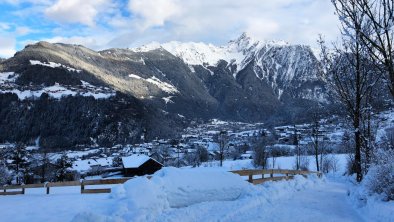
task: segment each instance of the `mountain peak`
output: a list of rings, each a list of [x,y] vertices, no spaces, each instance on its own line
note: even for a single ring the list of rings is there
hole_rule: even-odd
[[[237,39],[229,41],[232,42],[239,43],[247,41],[251,41],[252,39],[252,38],[247,32],[243,32]]]
[[[260,46],[260,48],[265,45],[282,46],[286,46],[290,45],[289,43],[283,40],[268,40],[260,39],[257,37],[252,35],[252,34],[245,32],[243,32],[239,37],[233,40],[229,41],[229,45],[237,45],[238,47],[238,49],[243,50],[248,49],[253,46],[258,47]]]
[[[258,41],[257,41],[248,34],[248,33],[245,32],[241,34],[237,39],[229,41],[228,46],[228,47],[233,48],[234,48],[235,46],[236,50],[244,52],[247,50],[252,46],[258,44]]]

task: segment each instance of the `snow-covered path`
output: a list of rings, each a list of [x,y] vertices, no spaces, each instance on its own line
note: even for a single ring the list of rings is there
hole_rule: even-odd
[[[274,203],[275,207],[271,208],[274,210],[268,213],[272,216],[270,221],[318,221],[349,222],[351,221],[360,222],[364,221],[353,208],[347,197],[347,189],[345,184],[336,182],[327,182],[313,188],[295,193],[292,198],[284,199]]]
[[[219,221],[223,222],[266,221],[277,222],[288,221],[298,221],[341,222],[354,221],[360,222],[364,221],[353,208],[347,197],[347,189],[344,183],[328,181],[306,189],[297,191],[292,193],[291,190],[276,190],[279,192],[272,192],[272,196],[261,196],[261,198],[255,196],[238,201],[203,203],[180,209],[173,209],[158,217],[156,221]]]
[[[291,221],[295,222],[306,221],[329,222],[356,222],[371,221],[394,222],[394,217],[391,213],[394,208],[394,203],[387,203],[377,202],[373,205],[361,208],[356,207],[347,194],[348,190],[354,188],[345,178],[327,179],[320,179],[312,175],[306,179],[301,176],[297,176],[292,180],[286,181],[270,182],[255,186],[248,183],[242,178],[237,175],[215,169],[177,169],[167,168],[157,172],[150,180],[143,177],[137,178],[115,187],[112,194],[83,195],[79,194],[79,187],[54,188],[50,195],[46,195],[43,189],[28,189],[26,195],[10,196],[0,196],[0,208],[3,209],[0,221],[21,222],[29,221],[84,222],[90,221],[101,222],[196,222],[240,222],[259,221],[282,222]]]

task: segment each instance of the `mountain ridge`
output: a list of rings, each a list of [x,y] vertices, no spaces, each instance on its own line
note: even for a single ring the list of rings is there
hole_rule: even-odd
[[[18,92],[28,96],[23,97],[33,103],[35,99],[31,95],[39,91],[52,97],[56,95],[61,100],[68,96],[88,96],[98,92],[100,88],[107,88],[111,91],[138,100],[143,107],[140,111],[149,109],[153,114],[141,113],[145,122],[150,119],[149,127],[141,123],[140,128],[149,128],[151,138],[171,133],[158,129],[154,129],[154,125],[164,125],[161,128],[171,131],[173,124],[175,129],[187,120],[206,120],[214,118],[247,122],[264,121],[271,119],[285,121],[296,116],[300,119],[307,118],[310,107],[329,104],[329,97],[324,81],[319,78],[319,64],[309,46],[293,45],[283,42],[263,42],[253,40],[244,33],[237,39],[229,42],[227,46],[220,47],[199,43],[183,43],[180,47],[165,45],[153,45],[135,49],[111,49],[95,51],[79,45],[72,45],[60,43],[54,44],[42,42],[27,46],[13,57],[2,62],[0,66],[0,72],[11,72],[17,74],[15,81],[1,84],[0,94],[15,93],[10,87],[18,88]],[[49,90],[60,89],[69,94],[60,95]]]

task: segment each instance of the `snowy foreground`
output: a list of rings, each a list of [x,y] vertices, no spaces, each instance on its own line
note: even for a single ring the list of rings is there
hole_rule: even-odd
[[[357,188],[345,177],[331,175],[320,179],[312,175],[307,179],[297,175],[294,180],[268,183],[255,186],[248,183],[244,178],[228,172],[223,168],[207,168],[201,167],[188,169],[165,168],[155,173],[150,181],[144,177],[130,180],[122,185],[114,186],[111,194],[79,195],[79,187],[55,188],[53,194],[45,195],[44,189],[28,189],[26,195],[12,196],[0,196],[0,208],[3,209],[0,221],[71,221],[76,222],[147,221],[292,221],[394,221],[394,203],[368,199],[368,202],[358,200],[356,195],[347,195]],[[247,160],[237,164],[247,164]]]

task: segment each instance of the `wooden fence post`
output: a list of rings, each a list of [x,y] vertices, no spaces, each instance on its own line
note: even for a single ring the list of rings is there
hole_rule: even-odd
[[[25,194],[25,189],[26,188],[22,187],[22,193],[20,194]]]
[[[83,182],[85,181],[81,180],[81,194],[85,193],[84,192],[85,187],[84,189],[84,183]]]
[[[253,174],[249,174],[249,177],[248,182],[253,183]]]
[[[46,191],[47,196],[50,192],[50,183],[48,182],[46,184],[45,182]]]

